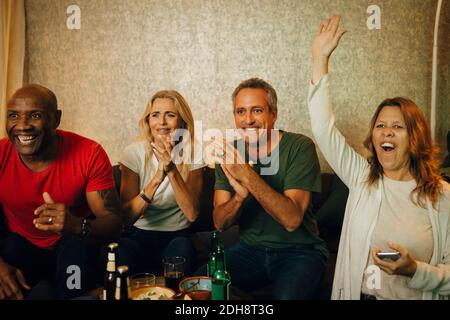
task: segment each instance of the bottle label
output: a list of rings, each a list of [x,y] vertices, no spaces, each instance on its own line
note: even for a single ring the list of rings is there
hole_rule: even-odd
[[[111,252],[109,253],[108,254],[108,261],[115,261],[115,254]]]
[[[106,289],[103,289],[103,300],[107,300],[107,294]]]
[[[109,261],[107,264],[107,271],[110,272],[114,272],[116,271],[115,262],[113,261]]]
[[[121,296],[120,298],[121,295],[120,294],[120,287],[116,287],[115,294],[115,298],[116,300],[120,300]]]
[[[118,300],[120,300],[121,296],[120,291],[121,283],[121,279],[122,278],[118,277],[116,279],[115,299]]]
[[[127,278],[127,282],[126,280],[127,284],[127,291],[128,299],[130,299],[131,295],[131,291],[130,280],[128,276]]]

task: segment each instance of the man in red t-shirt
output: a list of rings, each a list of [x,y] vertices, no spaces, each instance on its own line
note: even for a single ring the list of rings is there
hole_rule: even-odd
[[[22,299],[24,290],[35,284],[50,273],[54,278],[58,297],[64,299],[76,297],[93,285],[92,278],[97,258],[98,244],[115,239],[120,235],[122,224],[119,214],[119,202],[113,179],[111,165],[107,155],[101,146],[93,141],[75,134],[57,129],[60,122],[61,112],[57,107],[57,99],[53,92],[40,85],[30,85],[19,89],[7,103],[7,122],[6,127],[9,138],[0,140],[0,204],[3,210],[7,230],[0,235],[3,240],[0,252],[0,299]]]

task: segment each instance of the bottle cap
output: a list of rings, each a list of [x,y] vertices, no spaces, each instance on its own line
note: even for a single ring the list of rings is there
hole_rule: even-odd
[[[114,242],[115,243],[111,243],[108,245],[109,249],[111,249],[112,250],[117,248],[118,247],[118,243]]]
[[[122,275],[123,274],[128,273],[129,268],[127,267],[129,266],[123,265],[121,267],[120,265],[117,269],[117,272]]]

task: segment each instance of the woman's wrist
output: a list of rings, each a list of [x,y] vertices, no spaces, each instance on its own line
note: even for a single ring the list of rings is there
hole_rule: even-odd
[[[154,193],[164,179],[164,176],[161,178],[158,177],[158,175],[155,175],[151,181],[144,187],[142,191],[144,191],[146,196],[148,197],[152,197]],[[150,194],[149,194],[148,190],[152,190],[151,196]]]
[[[168,173],[173,172],[176,167],[176,165],[171,161],[170,160],[169,164],[168,164],[163,167],[163,171],[165,175],[170,174]]]
[[[150,205],[153,199],[153,197],[151,197],[147,196],[146,191],[145,193],[145,189],[144,187],[140,193],[139,192],[139,197],[148,205]]]
[[[312,81],[314,85],[318,83],[321,78],[325,75],[328,74],[328,59],[323,60],[318,58],[318,60],[313,59],[313,70]]]

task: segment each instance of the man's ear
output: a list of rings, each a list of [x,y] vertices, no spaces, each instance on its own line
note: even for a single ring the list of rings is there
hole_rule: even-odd
[[[61,110],[57,110],[55,114],[55,118],[54,129],[57,129],[59,127],[61,119],[62,112]]]
[[[278,113],[277,110],[273,110],[272,112],[274,116],[274,121],[278,120],[277,119],[277,117]]]

